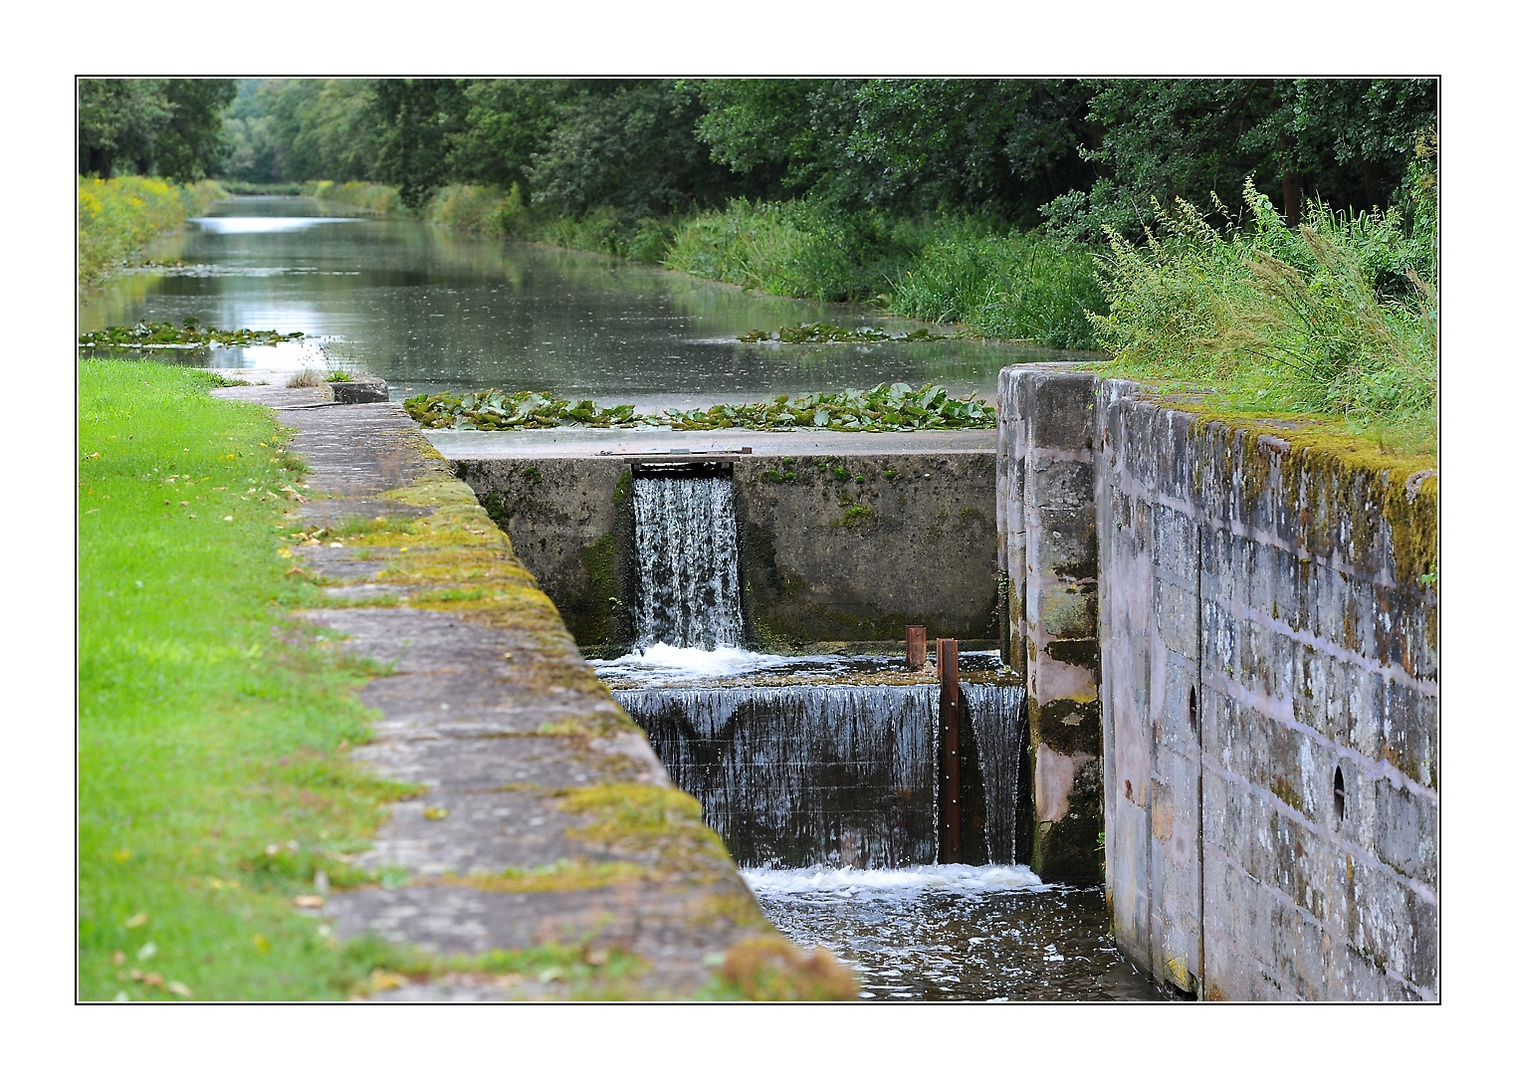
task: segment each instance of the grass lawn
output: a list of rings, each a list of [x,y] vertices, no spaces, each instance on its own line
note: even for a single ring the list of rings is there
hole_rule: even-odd
[[[369,943],[337,947],[320,922],[292,904],[294,896],[317,893],[318,872],[334,885],[355,879],[344,860],[383,819],[382,803],[404,792],[349,765],[344,750],[365,738],[366,716],[353,691],[368,674],[286,613],[315,599],[315,588],[290,575],[279,537],[301,470],[278,426],[263,408],[209,398],[215,376],[189,369],[146,363],[87,361],[79,365],[78,568],[78,989],[81,999],[285,999],[343,997],[361,985],[380,958]]]

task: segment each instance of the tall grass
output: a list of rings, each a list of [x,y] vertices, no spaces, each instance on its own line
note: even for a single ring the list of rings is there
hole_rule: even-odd
[[[962,324],[978,336],[1030,340],[1056,348],[1091,349],[1095,342],[1087,311],[1104,311],[1104,299],[1094,272],[1093,254],[1088,249],[1027,234],[998,234],[961,225],[931,239],[912,266],[892,282],[888,307],[899,315],[931,321]]]
[[[186,217],[200,212],[227,193],[214,181],[205,180],[189,186],[153,177],[126,176],[104,180],[80,176],[77,181],[78,285],[82,288],[97,281],[164,230],[181,225]]]
[[[301,195],[383,214],[400,214],[408,212],[399,199],[399,189],[388,185],[358,181],[350,181],[340,184],[330,180],[306,181],[300,188]]]
[[[1363,429],[1386,428],[1426,441],[1435,438],[1438,352],[1435,252],[1405,236],[1397,210],[1350,215],[1319,204],[1310,207],[1299,229],[1289,229],[1267,199],[1248,182],[1243,215],[1213,227],[1197,208],[1180,200],[1172,211],[1155,206],[1157,226],[1139,246],[1110,233],[1109,251],[1100,262],[1100,282],[1111,307],[1108,315],[1093,318],[1099,343],[1113,354],[1117,371],[1187,380],[1224,391],[1235,403],[1265,412],[1334,414]]]
[[[1023,339],[1061,348],[1093,348],[1093,335],[1085,310],[1104,310],[1090,251],[1030,234],[998,232],[973,219],[913,220],[868,213],[846,214],[810,202],[756,203],[736,199],[723,210],[699,215],[678,227],[664,264],[671,268],[772,293],[828,300],[875,302],[899,316],[963,324],[970,332],[984,337]]]

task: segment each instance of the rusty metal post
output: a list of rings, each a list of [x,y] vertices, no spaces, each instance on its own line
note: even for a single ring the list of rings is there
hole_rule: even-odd
[[[939,715],[939,862],[945,864],[962,862],[959,732],[960,728],[960,694],[958,678],[958,644],[956,639],[939,639],[937,643],[937,666],[940,682]]]
[[[906,650],[907,666],[908,671],[921,671],[926,665],[926,628],[922,626],[907,626]]]

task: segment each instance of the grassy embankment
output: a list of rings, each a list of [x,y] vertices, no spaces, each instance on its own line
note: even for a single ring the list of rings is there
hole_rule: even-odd
[[[735,200],[726,209],[682,217],[624,221],[614,208],[599,208],[578,219],[558,217],[523,205],[519,190],[455,185],[440,189],[418,212],[423,219],[459,230],[629,258],[778,295],[876,304],[885,313],[929,321],[962,324],[970,334],[991,338],[1028,340],[1058,348],[1094,348],[1096,343],[1084,309],[1104,311],[1091,251],[1031,235],[998,233],[972,220],[911,221],[880,214],[842,215],[803,202],[759,203]],[[374,184],[324,182],[308,184],[303,193],[377,211],[400,212],[396,189]]]
[[[595,997],[615,991],[604,982],[617,974],[585,965],[574,947],[555,947],[446,959],[365,939],[338,944],[294,900],[372,880],[349,863],[386,814],[385,802],[412,794],[406,787],[374,777],[350,761],[346,751],[366,738],[368,716],[352,693],[373,671],[335,651],[330,640],[286,614],[296,606],[320,604],[319,594],[280,555],[280,535],[301,471],[276,423],[263,408],[211,399],[204,391],[217,380],[204,372],[149,363],[90,361],[80,364],[78,774],[79,993],[82,999],[335,999],[394,985],[396,973],[423,977],[447,970],[531,973],[551,966]]]
[[[608,1000],[634,994],[644,960],[617,950],[595,959],[584,942],[448,957],[365,938],[338,943],[311,913],[324,890],[383,884],[388,874],[355,870],[351,861],[386,816],[386,803],[420,793],[353,764],[347,751],[367,738],[368,716],[353,693],[375,670],[341,654],[318,628],[288,616],[292,609],[322,604],[320,592],[285,556],[297,525],[284,517],[300,493],[301,463],[287,451],[288,436],[262,407],[213,399],[204,392],[220,380],[206,372],[145,362],[85,361],[79,368],[78,792],[79,995],[83,999],[319,999],[361,995],[454,971],[555,981],[555,995]],[[737,946],[699,996],[788,998],[851,993],[852,984],[823,959],[802,959],[771,934]],[[764,959],[779,948],[785,964]]]
[[[79,177],[77,197],[78,227],[78,284],[81,289],[98,281],[161,232],[181,225],[187,217],[199,213],[227,193],[214,181],[201,181],[192,185],[181,185],[160,178],[128,176],[107,180]]]

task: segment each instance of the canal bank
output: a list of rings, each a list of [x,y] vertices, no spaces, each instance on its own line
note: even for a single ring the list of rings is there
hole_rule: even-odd
[[[577,950],[595,978],[591,995],[652,999],[710,996],[823,997],[852,993],[852,977],[823,955],[806,957],[777,934],[764,918],[717,837],[700,823],[696,803],[672,786],[645,739],[583,662],[554,608],[465,486],[458,483],[397,405],[330,405],[330,391],[233,386],[217,395],[267,405],[298,431],[293,448],[309,462],[311,499],[299,509],[307,541],[291,547],[291,572],[315,576],[332,605],[302,615],[343,640],[344,647],[392,667],[363,690],[364,703],[377,711],[372,741],[354,752],[380,774],[424,787],[421,798],[401,802],[359,863],[380,876],[379,886],[330,893],[315,910],[342,938],[372,934],[446,956],[479,959],[494,951],[557,945]],[[561,973],[550,970],[533,979],[457,971],[376,991],[379,1000],[492,1000],[563,997],[575,990]]]

